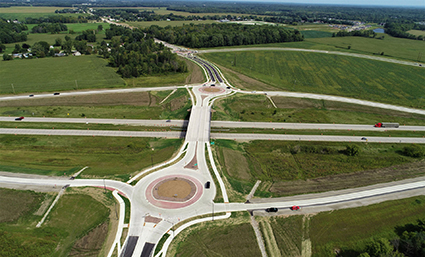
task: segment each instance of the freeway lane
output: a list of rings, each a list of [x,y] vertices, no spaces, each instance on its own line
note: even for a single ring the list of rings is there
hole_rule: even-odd
[[[200,142],[205,143],[210,137],[213,139],[224,139],[250,141],[253,140],[271,140],[294,141],[301,141],[344,142],[366,142],[365,140],[361,140],[362,136],[339,136],[317,135],[267,134],[256,134],[220,133],[213,133],[209,134],[209,126],[201,126],[194,124],[193,129],[198,133],[189,135],[185,138],[189,142]],[[0,134],[33,135],[69,136],[96,136],[119,137],[147,137],[170,138],[184,138],[187,133],[183,132],[158,132],[128,131],[89,130],[71,130],[49,129],[14,129],[0,128]],[[425,144],[425,138],[421,137],[373,137],[367,136],[367,142],[372,143],[414,143]],[[205,115],[198,114],[198,119],[205,122],[209,117]]]
[[[406,126],[402,124],[399,128],[376,128],[372,125],[344,124],[309,123],[288,123],[266,122],[247,122],[225,121],[211,121],[211,127],[230,128],[266,128],[306,130],[344,130],[367,131],[384,131],[388,130],[401,131],[425,131],[425,126]],[[170,126],[185,127],[189,124],[187,120],[150,120],[128,119],[111,119],[89,118],[55,118],[25,117],[25,119],[16,124],[27,122],[54,123],[87,123],[124,125],[145,126],[158,126],[163,127]],[[15,122],[15,117],[0,117],[0,122]]]
[[[120,137],[147,137],[170,138],[185,138],[185,132],[159,132],[151,131],[147,132],[143,131],[119,131],[97,130],[71,130],[49,129],[14,129],[0,128],[0,134],[33,135],[71,136],[97,136]]]
[[[15,96],[16,95],[8,96],[4,96],[0,97],[0,101],[16,100],[23,99],[27,99],[27,100],[39,98],[47,98],[54,97],[56,98],[66,96],[79,96],[84,95],[101,94],[124,93],[144,92],[151,91],[157,91],[172,90],[180,88],[185,88],[185,86],[169,86],[167,87],[163,87],[143,88],[139,88],[117,89],[105,89],[93,90],[81,91],[65,92],[61,92],[59,96],[52,93],[46,93],[34,94],[34,96],[30,98],[28,94]]]
[[[240,140],[244,141],[259,140],[270,140],[293,141],[305,141],[338,142],[366,142],[366,140],[361,140],[362,136],[342,136],[312,135],[298,135],[276,134],[248,134],[226,133],[211,133],[211,139],[221,139]],[[407,137],[371,137],[367,136],[367,142],[372,143],[414,143],[425,144],[425,138]]]

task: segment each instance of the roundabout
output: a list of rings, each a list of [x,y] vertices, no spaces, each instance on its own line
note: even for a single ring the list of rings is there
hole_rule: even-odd
[[[154,206],[166,209],[176,209],[185,207],[191,205],[199,200],[203,193],[203,187],[200,181],[195,178],[185,175],[169,175],[157,179],[150,183],[147,188],[145,193],[147,201]]]

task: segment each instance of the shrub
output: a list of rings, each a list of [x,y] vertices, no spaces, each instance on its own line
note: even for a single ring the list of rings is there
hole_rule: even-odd
[[[410,145],[412,146],[407,146],[403,148],[402,153],[407,156],[416,158],[423,157],[425,155],[424,151],[422,147],[418,145]]]

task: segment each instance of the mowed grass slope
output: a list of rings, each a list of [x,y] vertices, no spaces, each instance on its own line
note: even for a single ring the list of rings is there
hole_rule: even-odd
[[[261,122],[285,122],[296,123],[300,122],[307,123],[326,123],[349,124],[365,124],[372,125],[381,121],[390,121],[408,125],[425,125],[425,116],[416,114],[413,114],[353,104],[321,100],[284,97],[270,97],[278,108],[275,108],[267,97],[263,95],[252,95],[240,94],[220,99],[215,102],[214,109],[212,116],[212,120],[219,120]],[[411,102],[414,108],[423,108],[425,105],[425,99],[420,99]]]
[[[122,176],[126,179],[128,175],[157,163],[162,162],[170,158],[181,145],[182,140],[176,139],[167,139],[104,137],[39,136],[0,135],[0,170],[5,171],[21,173],[28,173],[46,175],[62,175],[69,176],[85,166],[90,166],[82,174],[83,177],[105,177]]]
[[[250,52],[218,53],[204,54],[206,58],[218,64],[241,73],[246,74],[253,78],[272,86],[277,90],[325,94],[343,96],[393,104],[407,106],[412,106],[412,101],[417,100],[425,94],[425,69],[421,67],[413,67],[359,58],[327,54],[295,52],[273,51],[248,51]],[[236,58],[236,65],[233,64]],[[247,87],[251,89],[261,89],[253,88]]]
[[[389,201],[364,207],[357,208],[343,209],[330,212],[324,212],[312,217],[310,223],[310,237],[312,244],[312,250],[313,256],[317,257],[334,256],[336,251],[340,252],[342,256],[358,256],[364,248],[367,243],[374,238],[386,238],[390,240],[396,238],[395,228],[398,226],[403,226],[409,223],[415,223],[419,219],[424,219],[425,203],[425,196],[418,196],[416,197],[400,200]]]
[[[115,71],[115,70],[107,66],[107,61],[94,55],[76,57],[72,56],[64,57],[23,60],[4,61],[0,62],[0,77],[2,78],[0,84],[0,94],[12,94],[14,87],[15,93],[32,92],[75,90],[75,89],[104,88],[122,87],[126,84]]]

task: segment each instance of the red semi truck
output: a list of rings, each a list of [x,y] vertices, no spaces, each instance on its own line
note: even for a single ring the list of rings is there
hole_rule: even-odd
[[[384,122],[380,122],[374,125],[374,127],[390,128],[399,128],[399,123],[394,123]]]

